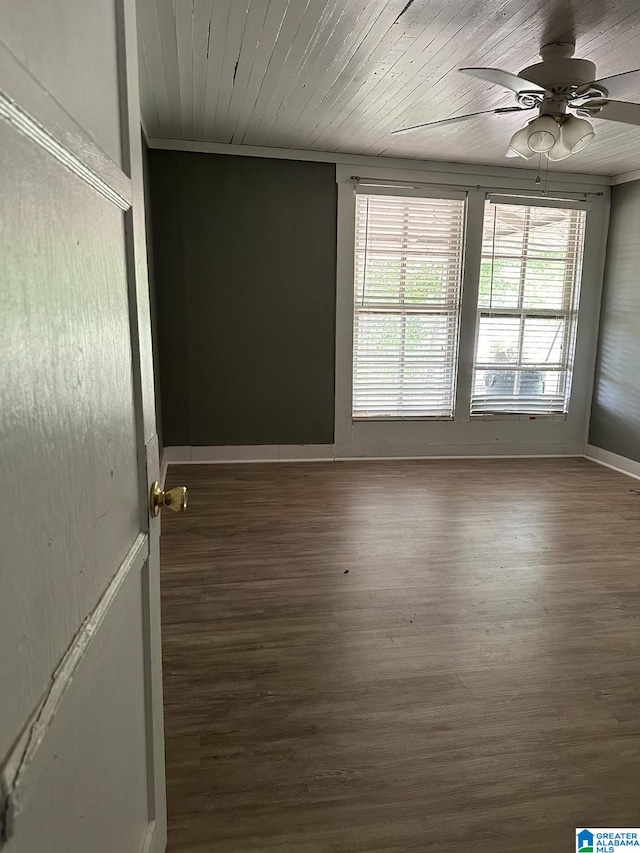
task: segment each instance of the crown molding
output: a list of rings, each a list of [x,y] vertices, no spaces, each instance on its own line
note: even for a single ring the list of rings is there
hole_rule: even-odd
[[[640,180],[640,169],[631,171],[619,174],[612,177],[611,181],[612,185],[616,185],[633,181]]]
[[[150,138],[147,143],[151,149],[227,155],[322,162],[342,165],[380,167],[439,173],[451,173],[498,178],[536,179],[537,170],[475,164],[362,155],[344,153],[243,145],[173,139]],[[564,183],[588,184],[606,187],[611,186],[612,176],[565,172],[554,172],[554,178]]]

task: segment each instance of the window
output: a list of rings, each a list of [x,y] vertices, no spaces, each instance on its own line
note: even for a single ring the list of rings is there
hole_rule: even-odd
[[[356,197],[353,379],[353,418],[391,418],[452,417],[454,408],[465,205],[464,195],[446,198],[365,193]]]
[[[491,198],[485,205],[482,261],[480,282],[471,413],[520,413],[537,414],[566,412],[570,393],[586,213],[585,210],[504,202]]]

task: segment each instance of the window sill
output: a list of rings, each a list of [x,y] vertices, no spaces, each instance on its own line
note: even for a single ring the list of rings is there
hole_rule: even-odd
[[[396,423],[419,422],[454,422],[454,416],[410,416],[406,417],[392,416],[369,416],[371,417],[362,416],[358,417],[352,416],[352,423]]]
[[[529,421],[533,420],[556,421],[567,421],[567,413],[547,413],[543,414],[523,413],[508,413],[478,413],[470,415],[471,421],[489,420],[494,421]]]
[[[470,422],[489,421],[506,421],[510,422],[519,421],[548,421],[565,422],[568,417],[567,413],[543,413],[539,414],[527,413],[478,413],[470,415]],[[394,423],[398,424],[420,422],[446,422],[451,423],[458,422],[454,416],[421,416],[409,417],[387,416],[356,417],[352,416],[352,424]]]

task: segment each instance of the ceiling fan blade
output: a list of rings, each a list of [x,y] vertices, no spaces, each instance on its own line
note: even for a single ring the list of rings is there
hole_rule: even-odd
[[[486,115],[497,115],[518,112],[525,112],[532,108],[512,107],[504,107],[491,110],[487,110],[465,115],[455,116],[451,118],[429,122],[413,126],[402,128],[392,131],[392,135],[398,135],[408,133],[428,127],[447,124],[467,120]]]
[[[592,118],[603,119],[633,125],[640,126],[640,104],[620,101],[607,100],[602,102],[591,102],[590,106],[602,104],[601,109],[593,114]]]
[[[517,93],[530,92],[544,93],[544,88],[519,76],[503,70],[491,68],[461,68],[460,71],[474,77],[485,80],[496,85],[504,87]]]
[[[587,91],[592,85],[604,87],[607,91],[609,96],[613,98],[623,98],[640,92],[640,69],[625,72],[605,78],[600,79],[581,87],[578,91],[584,90]]]

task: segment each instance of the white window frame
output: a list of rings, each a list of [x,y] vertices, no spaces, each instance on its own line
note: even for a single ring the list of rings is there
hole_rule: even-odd
[[[335,433],[335,454],[337,458],[369,457],[482,456],[505,455],[556,455],[581,454],[586,440],[592,390],[609,208],[609,187],[600,178],[590,180],[589,176],[555,174],[548,182],[547,195],[533,188],[535,174],[527,170],[463,166],[454,172],[449,165],[420,163],[421,168],[411,169],[400,163],[396,169],[357,164],[337,166],[338,206]],[[369,184],[388,187],[390,192],[440,193],[466,191],[467,202],[456,394],[453,420],[354,420],[352,415],[353,309],[356,185]],[[531,203],[558,206],[588,201],[583,268],[570,408],[568,413],[534,416],[509,413],[470,415],[485,199],[490,195],[501,195]]]

